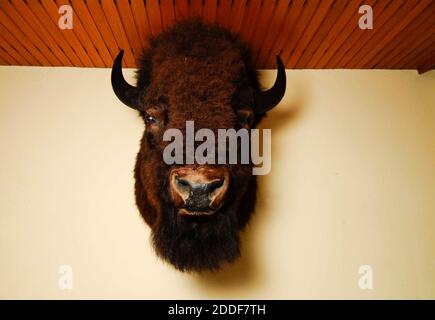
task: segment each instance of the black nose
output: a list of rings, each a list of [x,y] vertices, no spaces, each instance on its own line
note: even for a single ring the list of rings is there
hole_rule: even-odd
[[[215,193],[222,187],[224,183],[224,179],[221,179],[210,182],[205,183],[193,182],[186,179],[178,178],[177,177],[176,182],[178,187],[184,189],[188,194],[183,207],[191,211],[209,211],[211,202]]]

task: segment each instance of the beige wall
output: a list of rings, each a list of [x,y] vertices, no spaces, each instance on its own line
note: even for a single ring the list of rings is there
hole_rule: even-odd
[[[272,172],[261,178],[257,211],[248,230],[243,234],[244,254],[239,262],[217,274],[197,276],[180,273],[157,259],[149,244],[149,229],[142,221],[134,204],[132,170],[143,126],[135,112],[121,105],[111,91],[108,69],[0,67],[0,298],[320,298],[435,298],[435,72],[420,75],[412,71],[288,71],[288,93],[284,102],[268,116],[261,126],[272,128]],[[59,290],[57,269],[61,264],[73,267],[74,285],[73,290]],[[374,290],[358,289],[358,267],[367,264],[374,270]],[[262,82],[266,85],[273,81],[274,72],[266,72]]]

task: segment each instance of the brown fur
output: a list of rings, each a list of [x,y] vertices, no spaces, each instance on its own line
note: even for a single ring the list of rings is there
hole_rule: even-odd
[[[172,167],[163,163],[162,152],[167,143],[162,140],[164,129],[177,128],[184,132],[186,120],[194,120],[195,130],[206,128],[214,130],[221,128],[249,128],[261,119],[257,116],[254,120],[252,110],[254,101],[253,92],[259,88],[255,70],[251,64],[248,50],[236,37],[219,27],[203,25],[199,22],[188,22],[179,24],[151,41],[150,47],[144,54],[137,76],[137,87],[142,89],[141,114],[146,124],[135,168],[135,187],[136,201],[141,214],[152,230],[153,243],[158,255],[181,270],[196,271],[219,268],[223,262],[232,262],[240,255],[239,232],[245,227],[255,206],[256,178],[252,174],[252,165],[228,165],[230,176],[230,184],[224,205],[213,219],[205,221],[190,221],[180,217],[175,209],[168,187],[168,176]],[[150,124],[146,122],[147,114],[156,115],[158,122]]]

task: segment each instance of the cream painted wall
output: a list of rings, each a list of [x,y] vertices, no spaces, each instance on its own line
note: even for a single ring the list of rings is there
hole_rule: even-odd
[[[288,71],[288,95],[261,125],[272,128],[272,172],[261,178],[257,211],[248,229],[243,235],[243,258],[218,274],[193,275],[181,274],[157,259],[149,244],[149,229],[140,218],[133,199],[133,165],[143,127],[136,113],[119,103],[110,89],[109,70],[99,69],[0,67],[0,298],[167,298],[171,299],[210,298],[435,298],[435,72],[420,75],[412,71]],[[358,267],[365,264],[372,265],[374,273],[374,290],[358,289]],[[57,270],[61,264],[73,267],[74,285],[73,290],[59,290]],[[268,86],[273,80],[274,72],[264,72],[263,83]]]

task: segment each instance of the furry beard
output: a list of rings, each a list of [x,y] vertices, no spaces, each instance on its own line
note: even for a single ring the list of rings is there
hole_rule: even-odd
[[[158,228],[152,232],[153,243],[156,252],[162,259],[166,260],[178,269],[182,271],[198,271],[217,270],[224,262],[231,262],[237,259],[240,255],[240,242],[238,224],[235,212],[223,208],[212,217],[210,219],[201,221],[179,216],[176,209],[172,207],[172,209],[163,213],[161,222]]]

